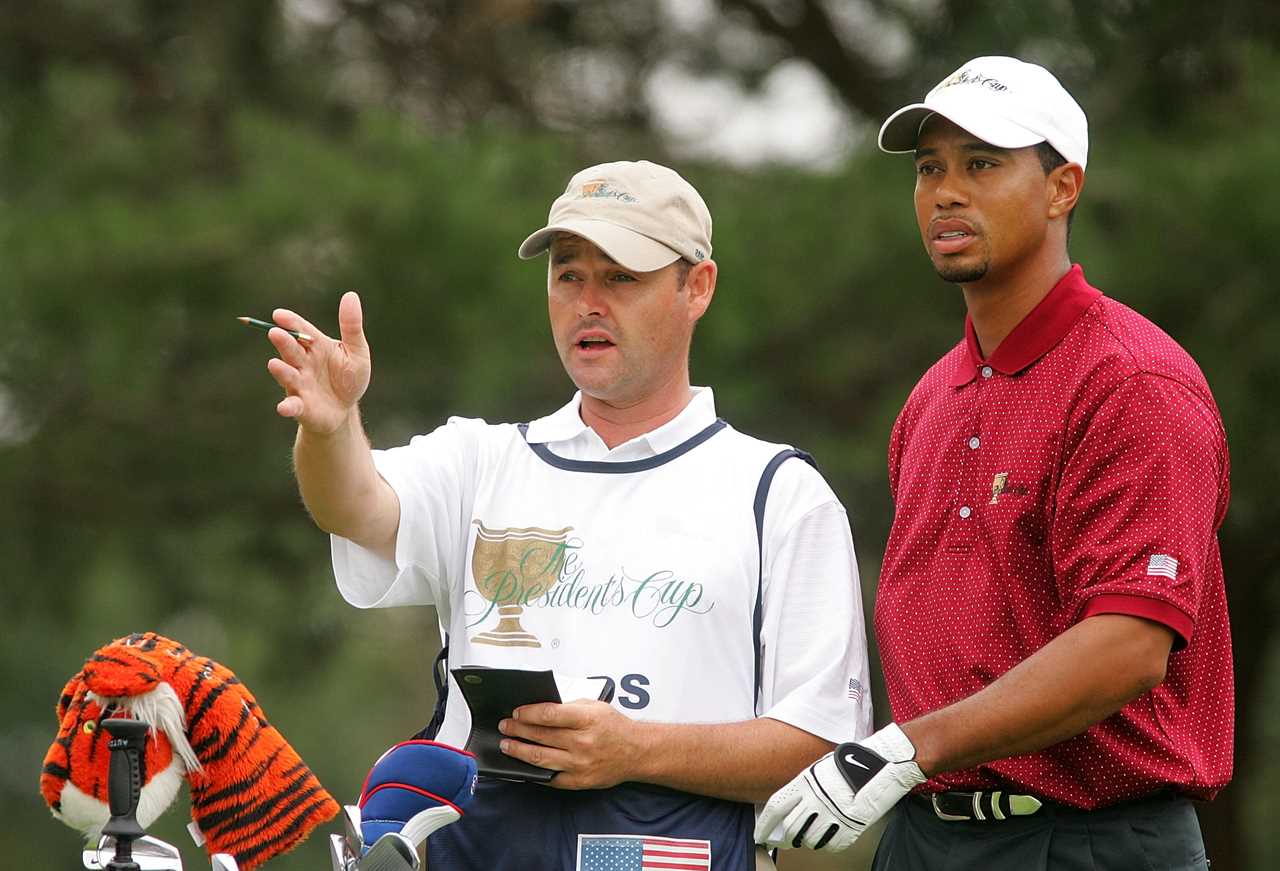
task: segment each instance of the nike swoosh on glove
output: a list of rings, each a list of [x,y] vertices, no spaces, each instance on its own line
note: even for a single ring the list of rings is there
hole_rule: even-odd
[[[916,748],[896,724],[891,724],[862,741],[842,744],[810,766],[771,797],[757,821],[755,839],[757,843],[785,848],[802,847],[840,851],[850,847],[868,826],[882,816],[913,788],[927,779],[914,760]]]

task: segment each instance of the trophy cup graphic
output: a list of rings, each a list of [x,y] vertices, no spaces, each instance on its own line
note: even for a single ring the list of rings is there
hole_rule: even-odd
[[[999,497],[1006,488],[1009,475],[1009,472],[1000,472],[994,476],[992,484],[992,497],[989,504],[997,504]]]
[[[564,546],[572,527],[556,530],[547,530],[533,527],[523,528],[489,529],[476,519],[478,529],[472,556],[472,574],[478,592],[496,607],[500,619],[495,629],[481,632],[472,638],[472,642],[507,647],[541,647],[541,641],[521,626],[519,619],[525,608],[521,602],[534,585],[545,591],[555,584],[564,558]]]

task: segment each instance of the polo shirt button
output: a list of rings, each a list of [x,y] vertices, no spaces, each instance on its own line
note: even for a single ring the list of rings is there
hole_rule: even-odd
[[[988,379],[992,377],[993,373],[992,367],[988,366],[982,366],[981,373],[982,377]]]
[[[959,514],[962,519],[968,519],[972,513],[972,509],[968,506],[964,506],[959,509]]]
[[[976,435],[968,440],[968,447],[974,450],[978,449],[980,445],[980,440]]]

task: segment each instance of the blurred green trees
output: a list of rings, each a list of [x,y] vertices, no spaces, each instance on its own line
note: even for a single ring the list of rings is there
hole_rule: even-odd
[[[327,544],[300,506],[288,469],[292,427],[273,414],[277,391],[264,368],[271,346],[232,318],[290,306],[332,332],[341,290],[362,291],[375,376],[363,409],[375,444],[392,445],[455,414],[525,420],[559,406],[572,389],[548,343],[541,263],[520,263],[513,252],[573,171],[599,159],[664,156],[640,109],[620,110],[590,134],[551,132],[536,86],[508,87],[542,65],[532,47],[476,79],[453,63],[456,88],[431,81],[414,34],[441,39],[422,17],[394,28],[396,3],[333,3],[319,24],[298,25],[296,4],[127,4],[101,8],[69,2],[3,10],[0,28],[0,489],[3,721],[0,725],[0,839],[11,867],[73,867],[77,838],[47,815],[35,788],[59,688],[94,648],[130,630],[157,629],[234,668],[329,788],[349,801],[375,755],[428,718],[435,629],[430,609],[361,613],[343,606],[330,580]],[[1237,782],[1201,814],[1216,867],[1273,867],[1280,859],[1272,830],[1280,777],[1273,753],[1280,673],[1272,629],[1278,609],[1280,508],[1268,485],[1280,464],[1277,414],[1280,326],[1271,285],[1280,269],[1280,215],[1266,200],[1280,185],[1280,62],[1268,41],[1274,22],[1254,22],[1230,2],[1211,23],[1144,4],[1065,4],[1073,30],[1055,35],[1070,86],[1094,120],[1090,172],[1072,246],[1094,284],[1152,317],[1196,356],[1216,393],[1232,443],[1234,498],[1222,536],[1236,645],[1239,704]],[[869,607],[891,512],[884,472],[887,431],[911,384],[960,334],[962,300],[934,277],[920,249],[910,207],[911,165],[863,144],[840,171],[815,175],[778,167],[746,171],[675,161],[712,206],[721,290],[695,341],[694,381],[715,385],[720,411],[742,429],[809,448],[851,511]],[[928,63],[907,70],[879,64],[876,97],[887,105],[911,99],[970,54],[1034,45],[1046,22],[997,3],[964,15],[941,2],[942,18],[906,23]],[[423,4],[480,50],[507,47],[523,32],[545,56],[562,37],[633,53],[637,47],[569,3],[513,4],[509,15],[475,22],[486,4]],[[780,56],[810,51],[797,21],[770,27],[755,3],[723,3]],[[584,7],[678,55],[689,42],[662,35],[661,16],[604,3]],[[319,838],[271,868],[326,867]],[[155,832],[187,849],[176,807]],[[1062,41],[1090,35],[1100,33],[1090,61]],[[983,39],[981,12],[1009,33]],[[907,7],[872,2],[891,18]]]

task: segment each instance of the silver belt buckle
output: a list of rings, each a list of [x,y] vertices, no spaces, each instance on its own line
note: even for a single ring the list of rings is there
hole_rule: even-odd
[[[935,815],[940,819],[947,821],[965,821],[971,818],[967,816],[948,814],[942,810],[938,802],[938,793],[931,793],[931,802]]]
[[[970,820],[985,821],[989,819],[1004,820],[1008,818],[1000,807],[1001,798],[1004,794],[1002,790],[990,791],[979,791],[972,792],[970,799],[972,811],[968,814],[949,814],[942,809],[938,800],[939,792],[930,795],[933,811],[938,818],[947,821],[966,821]],[[1011,816],[1028,816],[1036,813],[1042,806],[1042,802],[1032,795],[1012,794],[1007,796]],[[984,797],[989,798],[990,818],[985,814],[982,807]]]

